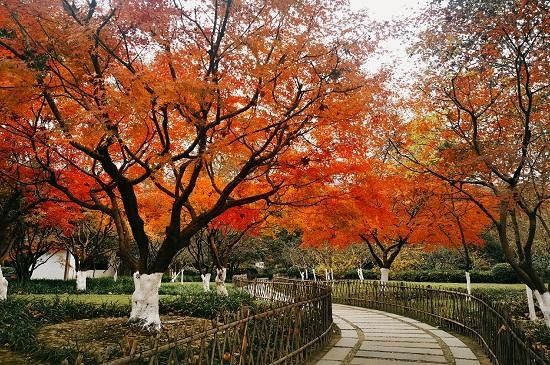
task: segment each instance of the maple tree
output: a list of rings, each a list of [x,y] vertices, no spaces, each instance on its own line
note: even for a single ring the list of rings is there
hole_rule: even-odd
[[[433,3],[421,20],[425,30],[417,50],[429,66],[424,72],[421,88],[424,92],[416,108],[417,118],[410,125],[413,134],[420,131],[426,138],[394,141],[400,157],[418,171],[429,173],[446,182],[465,198],[476,204],[495,227],[505,256],[523,282],[536,293],[547,323],[550,327],[550,292],[533,266],[533,249],[536,234],[541,228],[541,213],[550,198],[550,164],[547,131],[549,127],[548,108],[549,75],[548,10],[543,1],[499,1],[471,2],[455,0],[447,4]],[[420,143],[423,147],[421,152],[416,146]]]
[[[0,72],[4,133],[27,152],[28,159],[18,164],[36,168],[45,182],[76,204],[111,216],[119,238],[119,255],[134,272],[135,290],[131,318],[158,329],[158,288],[161,276],[177,253],[190,244],[191,237],[228,209],[252,203],[273,204],[284,202],[288,191],[322,180],[329,172],[330,151],[338,144],[332,131],[355,127],[364,111],[366,78],[360,68],[374,44],[366,32],[364,15],[351,13],[344,1],[258,2],[254,1],[174,2],[125,0],[116,3],[20,1],[6,0],[0,9]],[[153,190],[164,210],[164,233],[154,259],[150,261],[151,240],[146,230],[141,195]]]
[[[406,245],[417,245],[427,248],[456,244],[457,238],[463,235],[469,244],[482,244],[479,236],[487,224],[479,212],[452,210],[453,216],[445,206],[448,202],[438,181],[426,179],[422,176],[411,174],[406,170],[387,163],[382,170],[362,172],[351,179],[347,184],[341,183],[336,186],[336,198],[329,199],[324,203],[306,210],[303,216],[304,244],[318,246],[327,242],[334,246],[346,247],[353,243],[362,242],[367,246],[374,263],[381,271],[381,281],[387,281],[391,266]]]

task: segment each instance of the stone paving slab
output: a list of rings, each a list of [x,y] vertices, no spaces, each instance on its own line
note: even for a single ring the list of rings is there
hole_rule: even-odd
[[[367,350],[385,352],[392,352],[397,353],[401,352],[405,353],[426,354],[439,355],[443,355],[443,350],[440,348],[425,348],[411,347],[387,346],[383,346],[379,344],[377,345],[371,345],[364,343],[360,346],[360,350]]]
[[[447,361],[443,355],[431,355],[411,353],[394,353],[390,352],[370,351],[366,351],[360,350],[356,352],[356,357],[376,358],[381,359],[409,360],[419,361],[426,362],[431,362],[443,364],[447,364]]]
[[[333,312],[334,322],[341,330],[342,338],[315,365],[465,365],[479,365],[479,362],[473,353],[462,341],[450,334],[433,326],[409,318],[380,311],[342,305],[333,305]]]
[[[456,359],[464,359],[477,360],[477,358],[475,355],[469,348],[465,347],[450,347],[451,351],[453,355]]]
[[[357,341],[355,338],[342,338],[333,346],[338,347],[353,347],[356,345]]]
[[[344,359],[348,354],[351,350],[350,348],[340,347],[334,347],[328,351],[323,358],[323,359],[328,360],[338,360],[340,361]]]
[[[424,343],[420,342],[397,342],[389,340],[391,341],[386,341],[382,343],[384,347],[385,346],[405,348],[424,348],[441,349],[440,345],[436,342],[428,342]],[[370,346],[380,345],[381,343],[380,341],[376,341],[364,340],[361,346],[365,346],[372,345]]]
[[[457,359],[455,361],[455,365],[480,365],[479,361],[477,360],[458,359]]]
[[[381,359],[355,358],[349,363],[352,365],[441,365],[441,363],[414,362],[406,361],[398,361]]]
[[[422,343],[427,342],[436,342],[438,341],[434,338],[422,337],[421,338],[415,337],[402,337],[384,336],[386,337],[368,336],[367,334],[366,339],[367,339],[371,341],[379,341],[383,342],[387,341],[402,342],[418,342]]]

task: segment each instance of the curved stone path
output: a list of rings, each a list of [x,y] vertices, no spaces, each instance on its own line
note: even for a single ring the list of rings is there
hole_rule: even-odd
[[[335,324],[340,328],[342,337],[315,365],[440,365],[444,364],[455,365],[480,365],[479,361],[474,354],[464,343],[454,336],[444,331],[413,319],[381,311],[350,306],[333,304],[333,316]]]

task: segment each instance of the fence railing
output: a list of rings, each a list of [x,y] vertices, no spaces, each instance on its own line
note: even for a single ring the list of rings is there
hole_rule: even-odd
[[[133,351],[130,355],[103,363],[105,365],[147,364],[164,365],[253,365],[302,364],[312,352],[323,346],[330,338],[332,326],[331,293],[330,287],[321,283],[290,281],[248,281],[242,278],[236,278],[233,282],[234,286],[246,291],[264,302],[264,310],[253,314],[247,307],[236,313],[232,313],[211,322],[201,330],[184,338],[174,340],[164,344],[155,344],[141,351]]]
[[[493,364],[506,365],[549,365],[550,362],[543,352],[535,349],[529,342],[502,308],[497,308],[480,298],[457,291],[437,289],[425,286],[401,283],[388,283],[384,285],[376,281],[337,281],[332,284],[332,298],[334,303],[345,304],[381,310],[410,317],[458,332],[474,338],[485,350]]]

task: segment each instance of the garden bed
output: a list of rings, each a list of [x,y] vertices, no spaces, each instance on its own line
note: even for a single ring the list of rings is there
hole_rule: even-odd
[[[166,344],[174,340],[207,330],[212,327],[212,321],[200,318],[175,316],[161,316],[162,331],[158,333],[152,333],[128,323],[128,317],[115,317],[77,320],[44,326],[37,332],[37,340],[40,346],[58,351],[65,348],[87,354],[86,358],[92,358],[99,362],[106,361],[120,356],[151,349],[158,345]]]

